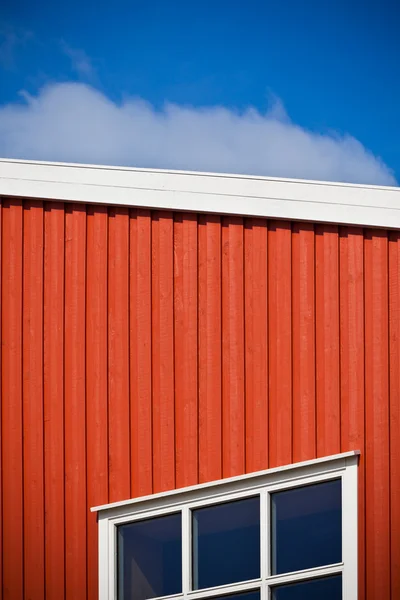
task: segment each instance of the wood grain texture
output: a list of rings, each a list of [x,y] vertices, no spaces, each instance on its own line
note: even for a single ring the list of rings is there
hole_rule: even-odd
[[[293,462],[308,460],[316,457],[316,390],[315,351],[315,238],[313,225],[294,224],[292,234],[292,319],[293,387]]]
[[[269,358],[269,467],[275,467],[292,462],[292,316],[291,296],[292,292],[291,269],[291,252],[292,239],[290,222],[270,221],[268,235],[268,278],[269,348],[268,352]]]
[[[32,600],[42,600],[44,596],[44,568],[45,564],[44,549],[44,454],[43,383],[43,269],[44,225],[43,204],[37,201],[29,201],[24,204],[23,219],[23,354],[22,360],[23,368],[23,412],[24,514],[24,596]]]
[[[199,395],[199,482],[211,481],[222,478],[222,324],[221,305],[222,301],[221,278],[221,225],[219,216],[211,216],[199,215],[198,248],[198,268],[199,286],[198,293]]]
[[[23,424],[22,401],[22,319],[23,259],[23,206],[20,200],[3,200],[2,228],[2,367],[1,374],[2,396],[2,429],[1,433],[2,451],[2,464],[1,475],[3,480],[2,501],[3,516],[2,521],[3,545],[3,600],[23,599],[24,595],[23,518]]]
[[[365,430],[364,381],[365,375],[364,362],[365,358],[364,347],[364,245],[363,230],[359,228],[341,228],[340,233],[340,357],[341,415],[341,451],[345,452],[356,448],[360,450],[359,469],[358,473],[359,481],[359,521],[358,525],[359,545],[359,600],[365,599]]]
[[[400,479],[399,415],[400,382],[400,245],[398,232],[255,219],[79,205],[2,199],[0,216],[1,298],[1,540],[0,600],[26,598],[94,600],[97,596],[97,523],[90,506],[175,488],[348,450],[360,450],[359,483],[359,599],[370,600],[379,597],[397,599],[399,592]]]
[[[244,256],[243,239],[243,219],[234,217],[224,217],[222,221],[222,416],[222,455],[223,477],[235,476],[245,471],[245,422],[244,385],[244,301],[243,260]]]
[[[107,207],[87,207],[87,247],[86,251],[87,261],[86,294],[86,399],[86,435],[87,451],[86,455],[87,473],[87,507],[108,502],[108,480],[109,476],[108,463],[108,344],[108,311],[107,294],[108,264],[108,216]],[[97,519],[95,514],[88,512],[87,535],[87,575],[88,599],[95,600],[98,596],[98,584],[97,571],[98,555],[97,532]]]
[[[400,597],[400,546],[399,542],[400,538],[400,426],[400,236],[398,232],[389,232],[389,298],[390,374],[390,402],[389,406],[390,430],[390,545],[391,569],[391,599],[394,600]]]
[[[252,472],[268,468],[268,304],[267,300],[268,280],[268,236],[267,221],[258,219],[246,219],[244,233],[244,279],[245,343],[245,440],[246,472]]]
[[[131,211],[130,226],[130,405],[131,427],[130,431],[131,441],[131,495],[135,497],[152,493],[153,485],[152,456],[152,362],[151,325],[152,321],[151,286],[151,211],[139,210]]]
[[[315,229],[316,235],[315,252],[316,270],[315,274],[316,314],[316,391],[317,409],[316,413],[317,421],[317,456],[326,456],[340,452],[340,387],[339,332],[339,246],[338,227],[334,225],[317,225]]]
[[[341,364],[341,403],[342,425],[341,430],[342,442],[342,450],[346,451],[355,443],[364,446],[364,251],[362,230],[350,228],[341,231],[340,242],[340,332],[341,350],[340,354]]]
[[[64,413],[65,443],[65,556],[66,563],[65,578],[66,599],[86,598],[86,520],[87,516],[86,505],[86,395],[85,385],[86,351],[85,325],[86,311],[86,291],[85,287],[86,267],[86,207],[67,206],[65,218],[65,298],[64,341],[64,365],[65,371],[64,387],[65,409]]]
[[[197,300],[198,296],[197,249],[197,216],[183,213],[175,216],[174,223],[174,343],[175,434],[176,478],[176,487],[182,487],[196,484],[198,480],[198,372]]]
[[[365,408],[366,439],[365,456],[366,480],[366,598],[371,600],[379,596],[390,599],[390,505],[389,478],[390,474],[389,451],[389,412],[388,311],[388,242],[386,232],[374,231],[367,231],[365,238]]]
[[[175,430],[174,401],[174,334],[173,279],[173,214],[165,213],[154,213],[152,227],[152,375],[153,453],[153,491],[158,492],[175,488],[175,445],[174,434]]]
[[[64,465],[64,318],[65,222],[64,205],[59,203],[46,203],[44,213],[44,385],[44,456],[45,556],[45,588],[46,600],[64,600],[65,596],[65,483],[63,475]]]
[[[109,485],[109,502],[116,501],[118,497],[128,499],[130,495],[130,406],[129,365],[129,216],[128,209],[122,208],[111,208],[109,212],[108,235],[108,417]]]

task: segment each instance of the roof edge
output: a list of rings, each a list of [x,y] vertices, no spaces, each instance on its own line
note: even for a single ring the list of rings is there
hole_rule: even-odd
[[[90,508],[90,512],[101,512],[144,504],[147,502],[154,503],[168,499],[181,498],[188,494],[195,494],[201,491],[220,488],[225,489],[238,483],[243,485],[247,482],[257,481],[262,478],[270,477],[276,474],[289,473],[306,469],[309,467],[320,467],[340,462],[344,463],[358,461],[361,453],[358,449],[345,452],[316,458],[267,469],[226,478],[174,489],[144,496],[138,496],[129,499],[96,506]]]
[[[275,178],[257,176],[131,168],[110,166],[0,159],[0,195],[5,196],[124,206],[142,208],[271,218],[400,229],[400,187],[395,187]]]

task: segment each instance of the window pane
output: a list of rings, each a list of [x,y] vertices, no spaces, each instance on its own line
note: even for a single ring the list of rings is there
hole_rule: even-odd
[[[288,584],[276,587],[272,592],[272,600],[342,600],[342,581],[341,574],[337,576],[329,577],[292,584]]]
[[[341,479],[275,493],[271,494],[272,516],[272,574],[278,574],[341,562],[342,558],[341,493]]]
[[[131,523],[118,527],[118,600],[143,600],[155,597],[178,593],[182,592],[182,571],[181,558],[182,554],[181,533],[181,514],[175,514]]]
[[[260,577],[260,506],[259,497],[245,499],[199,509],[193,511],[193,588],[198,589],[216,586]]]

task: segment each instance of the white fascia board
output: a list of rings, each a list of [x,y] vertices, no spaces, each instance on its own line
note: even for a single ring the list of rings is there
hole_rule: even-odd
[[[40,162],[0,159],[0,196],[6,196],[156,209],[220,214],[333,223],[397,229],[400,225],[400,187],[371,186],[233,175],[185,172]]]
[[[285,474],[292,479],[298,471],[299,477],[308,474],[313,474],[315,470],[319,471],[324,468],[328,469],[345,466],[359,459],[360,451],[350,451],[334,455],[291,464],[256,472],[173,490],[112,503],[90,508],[91,512],[106,513],[111,512],[126,511],[138,505],[153,505],[161,502],[165,504],[184,501],[188,498],[200,496],[203,492],[206,496],[210,489],[216,495],[218,487],[221,493],[226,493],[230,491],[235,491],[238,486],[241,488],[245,487],[249,488],[257,486],[259,481],[267,478],[272,478],[276,475],[281,479]]]

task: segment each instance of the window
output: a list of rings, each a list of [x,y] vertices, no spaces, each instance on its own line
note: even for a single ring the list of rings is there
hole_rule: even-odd
[[[95,508],[99,515],[99,592],[101,600],[148,600],[165,597],[169,600],[312,600],[354,600],[357,596],[357,452],[343,454],[160,494]]]

